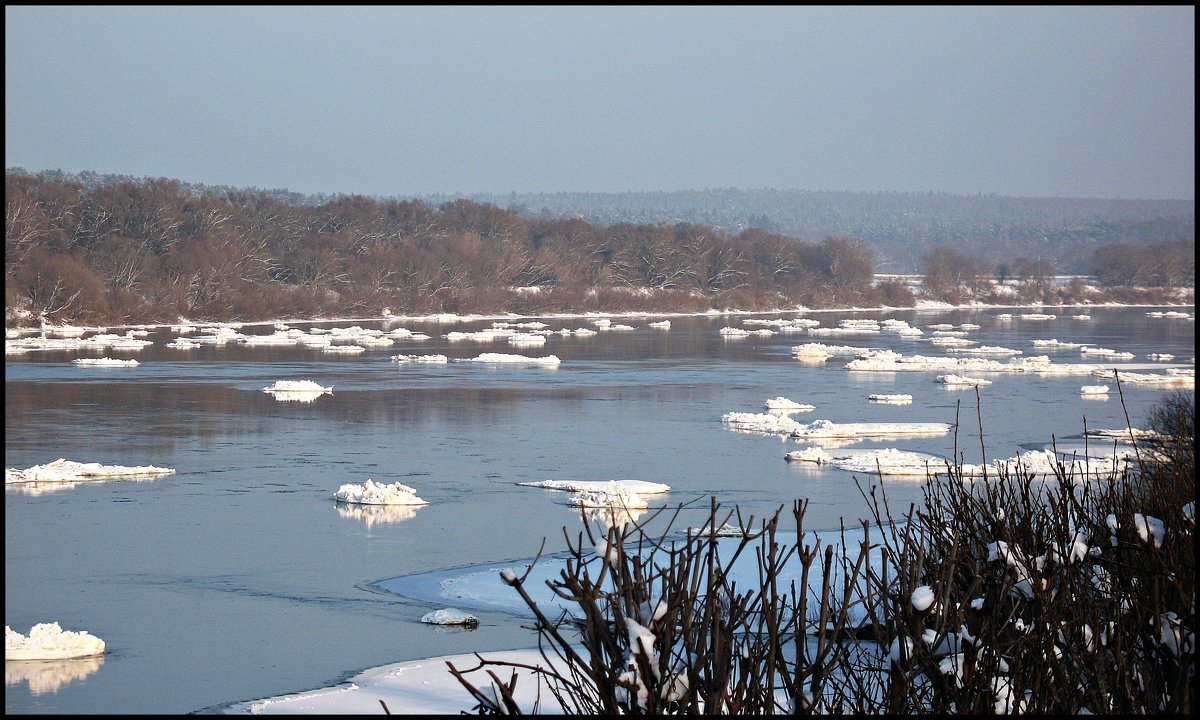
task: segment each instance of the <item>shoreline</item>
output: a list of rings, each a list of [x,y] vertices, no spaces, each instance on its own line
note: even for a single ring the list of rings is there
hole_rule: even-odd
[[[420,322],[453,324],[493,320],[609,318],[632,317],[711,317],[798,314],[873,312],[931,312],[996,309],[1097,308],[1195,308],[1194,295],[1192,303],[1134,304],[1113,302],[1068,304],[1000,304],[980,303],[952,304],[935,301],[920,301],[913,307],[880,306],[876,307],[844,307],[815,309],[802,306],[761,311],[729,309],[694,312],[659,311],[617,311],[555,312],[528,314],[512,313],[439,313],[423,315],[402,315],[386,313],[375,316],[349,317],[288,318],[245,321],[199,321],[180,318],[178,322],[106,325],[26,325],[6,326],[6,335],[61,331],[65,329],[99,332],[114,330],[137,330],[185,327],[251,327],[283,324],[287,325],[359,322]]]

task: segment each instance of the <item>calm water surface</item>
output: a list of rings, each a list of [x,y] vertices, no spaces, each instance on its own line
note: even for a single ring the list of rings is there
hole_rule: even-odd
[[[419,622],[435,605],[380,591],[378,580],[437,570],[532,558],[545,537],[548,553],[564,549],[563,528],[574,536],[583,525],[564,494],[516,485],[543,479],[636,479],[671,485],[651,506],[693,503],[682,521],[701,523],[711,497],[759,518],[801,497],[811,501],[806,527],[823,530],[868,514],[851,473],[788,465],[782,455],[803,446],[771,437],[729,431],[719,420],[729,411],[762,412],[765,399],[781,396],[817,406],[799,421],[960,423],[957,448],[969,463],[981,459],[975,391],[936,385],[936,372],[848,373],[841,357],[810,365],[792,358],[791,347],[808,342],[895,349],[906,354],[946,355],[928,342],[930,323],[979,324],[969,338],[1067,362],[1103,363],[1074,349],[1051,352],[1031,347],[1034,337],[1089,343],[1137,355],[1123,367],[1146,369],[1148,352],[1168,352],[1190,366],[1195,353],[1193,320],[1146,317],[1147,308],[1089,309],[1092,320],[1074,320],[1065,308],[1051,321],[997,320],[998,311],[812,313],[827,328],[846,317],[899,318],[927,330],[924,341],[887,334],[824,337],[790,334],[723,340],[718,328],[742,325],[739,317],[673,318],[671,330],[648,329],[645,318],[617,319],[636,328],[584,337],[551,336],[541,349],[512,349],[505,343],[447,342],[442,334],[491,326],[489,321],[449,325],[412,321],[363,327],[404,327],[433,336],[347,358],[300,348],[203,347],[188,352],[163,347],[173,334],[153,333],[154,347],[109,356],[139,358],[139,368],[80,368],[68,362],[84,352],[6,356],[5,466],[22,469],[56,459],[175,468],[170,477],[5,490],[5,623],[24,633],[41,621],[90,632],[105,640],[109,651],[98,662],[6,663],[6,713],[182,713],[334,684],[367,667],[437,655],[533,646],[536,640],[513,615],[482,611],[475,631],[449,631]],[[988,375],[995,383],[980,389],[984,444],[989,457],[1005,457],[1052,441],[1075,442],[1084,428],[1123,428],[1128,422],[1115,388],[1107,401],[1080,398],[1079,385],[1101,382],[1086,376],[1035,377]],[[410,484],[429,505],[402,511],[337,505],[331,495],[342,484],[367,480]],[[396,364],[390,355],[442,353],[457,359],[484,352],[560,356],[557,369],[464,363]],[[311,379],[335,390],[312,403],[277,402],[261,388],[281,379]],[[847,448],[894,447],[949,456],[955,453],[955,432],[945,436],[868,440]],[[1139,428],[1163,389],[1125,385],[1125,406]],[[893,508],[920,501],[920,482],[884,480]],[[871,404],[870,393],[910,393],[912,405]],[[586,319],[546,319],[550,329],[588,327]],[[243,333],[270,333],[269,325],[242,328]]]

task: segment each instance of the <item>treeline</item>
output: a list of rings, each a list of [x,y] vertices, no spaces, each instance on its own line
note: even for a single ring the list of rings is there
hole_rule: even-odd
[[[835,237],[812,243],[757,229],[732,234],[692,223],[593,225],[580,220],[528,219],[490,204],[457,199],[434,207],[417,200],[381,200],[345,195],[316,206],[295,205],[257,192],[194,193],[173,180],[157,179],[91,186],[10,172],[6,177],[6,320],[21,315],[29,321],[123,323],[337,316],[377,316],[386,308],[393,313],[601,311],[655,310],[700,311],[715,307],[761,309],[794,306],[913,304],[912,293],[896,282],[875,287],[872,252],[859,240]]]
[[[947,246],[933,248],[921,257],[921,289],[924,297],[955,304],[968,301],[999,304],[1073,304],[1105,300],[1133,304],[1152,304],[1170,302],[1175,290],[1195,287],[1195,248],[1192,240],[1172,240],[1145,244],[1113,243],[1099,247],[1092,253],[1087,266],[1090,282],[1076,274],[1064,287],[1058,280],[1059,270],[1049,258],[1021,255],[1010,262],[994,263]],[[1105,288],[1102,299],[1090,281]]]
[[[1063,274],[1088,274],[1093,253],[1099,248],[1117,242],[1137,245],[1195,239],[1195,199],[1157,200],[1118,198],[1010,197],[991,194],[957,195],[941,192],[867,192],[721,188],[701,190],[609,193],[579,192],[396,196],[376,199],[419,200],[434,207],[462,198],[503,207],[526,219],[577,218],[593,225],[633,224],[672,225],[683,222],[707,226],[735,235],[749,228],[798,238],[853,237],[866,241],[874,252],[877,270],[882,273],[920,273],[922,256],[937,247],[947,246],[997,266],[1022,256],[1048,260]],[[298,193],[285,188],[263,189],[181,182],[179,188],[195,198],[209,193],[225,198],[247,193],[262,194],[289,204],[316,207],[336,199],[338,195]],[[89,189],[143,179],[124,175],[48,170],[36,174],[48,180],[82,184]],[[31,175],[22,168],[7,168],[6,175]]]
[[[316,205],[297,204],[261,191],[206,190],[164,178],[86,183],[6,172],[6,324],[73,323],[119,324],[200,320],[256,320],[287,317],[375,317],[387,310],[395,314],[667,311],[696,312],[712,309],[768,310],[789,307],[910,307],[917,301],[911,288],[897,281],[876,282],[874,251],[861,239],[831,235],[816,243],[756,228],[731,232],[694,222],[593,224],[579,219],[530,218],[488,203],[456,198],[434,206],[423,201],[339,196]],[[986,260],[956,258],[950,283],[930,274],[940,295],[961,287],[985,295],[990,276]],[[1047,291],[1043,302],[1078,300]],[[946,254],[940,249],[929,256],[935,261]],[[1053,266],[1041,263],[1042,278]],[[1144,247],[1132,254],[1145,259]]]
[[[948,246],[998,265],[1021,255],[1046,258],[1067,274],[1086,274],[1092,253],[1103,245],[1121,242],[1136,244],[1195,239],[1195,200],[1160,200],[1076,198],[1028,198],[978,194],[821,191],[728,188],[669,192],[476,194],[469,198],[517,209],[524,217],[573,216],[595,223],[631,222],[670,223],[684,219],[734,232],[751,227],[796,237],[850,236],[864,240],[874,249],[880,273],[920,273],[920,258],[935,247]],[[425,201],[439,202],[440,196],[424,196]]]

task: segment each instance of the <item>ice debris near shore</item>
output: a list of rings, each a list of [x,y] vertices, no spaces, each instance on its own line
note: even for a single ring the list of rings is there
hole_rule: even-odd
[[[901,450],[893,448],[855,451],[847,451],[833,456],[821,447],[811,447],[785,454],[785,460],[789,462],[809,463],[819,465],[830,465],[847,471],[877,474],[888,476],[908,476],[925,477],[939,470],[945,471],[946,463],[945,459],[929,454]]]
[[[343,484],[334,494],[335,500],[339,502],[368,505],[425,505],[429,503],[417,496],[415,489],[400,482],[395,482],[390,484],[378,483],[369,478],[365,484]]]
[[[91,657],[104,654],[106,648],[105,641],[85,631],[73,631],[63,630],[57,622],[34,624],[28,637],[6,625],[6,661],[31,660],[60,660]]]
[[[99,463],[83,463],[59,458],[49,463],[34,466],[24,470],[6,468],[6,483],[61,482],[78,482],[90,479],[129,476],[149,476],[175,474],[175,469],[152,466],[133,466],[103,465]]]
[[[1065,457],[1051,449],[1026,451],[1009,458],[994,460],[986,465],[962,463],[953,471],[962,478],[981,478],[986,470],[988,475],[994,477],[1004,473],[1012,475],[1022,472],[1034,475],[1053,476],[1061,470],[1076,479],[1088,480],[1110,478],[1120,475],[1135,458],[1131,450],[1125,450],[1094,457]],[[832,454],[823,448],[814,446],[786,453],[784,457],[790,463],[806,463],[820,466],[826,465],[847,471],[882,476],[923,477],[948,474],[950,466],[946,459],[930,454],[899,450],[895,448],[848,451]]]
[[[804,424],[790,418],[768,413],[729,412],[722,416],[722,421],[734,430],[765,434],[781,434],[796,438],[853,438],[875,436],[908,435],[941,435],[949,433],[950,425],[945,423],[837,423],[823,419]]]

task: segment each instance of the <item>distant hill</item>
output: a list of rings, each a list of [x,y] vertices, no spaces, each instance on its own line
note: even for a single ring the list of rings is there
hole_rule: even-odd
[[[1019,256],[1050,260],[1059,274],[1087,274],[1089,257],[1098,247],[1112,243],[1153,243],[1195,239],[1195,199],[1163,200],[1067,198],[1020,198],[990,195],[963,196],[944,193],[855,192],[728,188],[709,190],[609,193],[535,193],[379,196],[375,199],[419,199],[433,207],[462,198],[495,205],[529,219],[578,218],[595,225],[689,223],[710,226],[735,234],[752,227],[817,243],[829,235],[864,239],[876,252],[875,268],[881,273],[919,273],[922,257],[935,246],[950,246],[965,254],[995,263],[1010,263]],[[197,196],[212,192],[223,198],[234,193],[260,193],[292,205],[317,206],[344,196],[340,194],[305,194],[282,190],[198,184],[180,180],[180,188]],[[89,172],[75,173],[54,170],[37,173],[53,180],[82,183],[88,188],[145,178]],[[5,174],[31,174],[23,168],[8,168]]]

